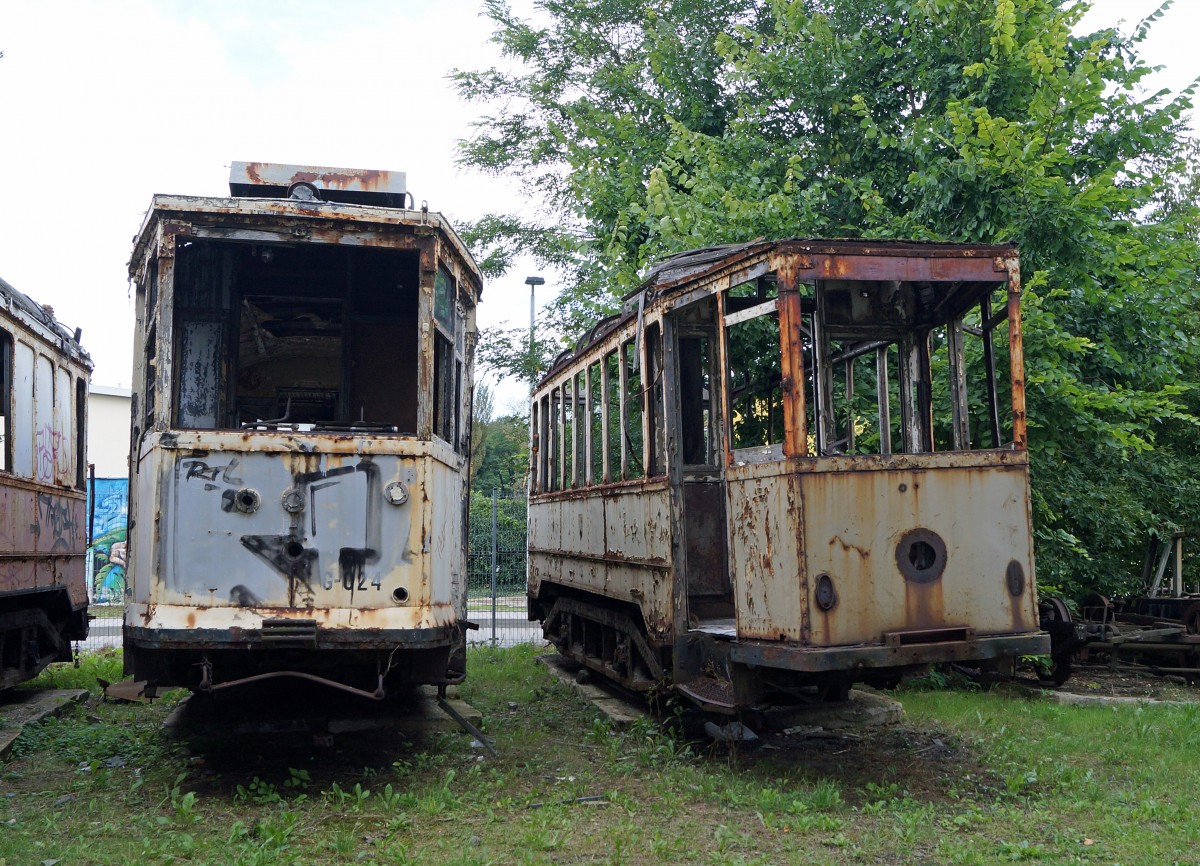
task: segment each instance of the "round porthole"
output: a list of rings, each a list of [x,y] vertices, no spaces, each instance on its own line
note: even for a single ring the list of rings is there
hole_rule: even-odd
[[[406,588],[402,586],[397,586],[392,592],[392,598],[395,603],[399,604],[403,604],[407,602],[409,598],[409,593]]]
[[[941,578],[945,568],[947,557],[945,542],[938,534],[928,529],[918,528],[909,531],[902,536],[896,548],[896,560],[900,571],[906,580],[916,583],[932,583]]]

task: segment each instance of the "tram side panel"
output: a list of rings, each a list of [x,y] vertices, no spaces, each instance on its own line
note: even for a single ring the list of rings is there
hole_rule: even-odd
[[[70,641],[85,639],[88,633],[86,571],[85,451],[86,399],[91,362],[76,340],[42,308],[0,280],[0,690],[37,674],[48,662],[71,660]]]

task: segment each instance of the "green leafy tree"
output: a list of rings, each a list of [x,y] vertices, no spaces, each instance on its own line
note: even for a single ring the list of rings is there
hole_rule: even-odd
[[[544,198],[549,241],[573,282],[555,311],[561,334],[572,339],[631,287],[648,262],[680,249],[765,236],[863,236],[1020,244],[1025,287],[1025,349],[1036,532],[1041,582],[1069,591],[1131,589],[1146,532],[1178,525],[1200,526],[1197,438],[1197,225],[1195,151],[1184,133],[1192,93],[1145,92],[1149,68],[1138,54],[1149,27],[1169,8],[1169,1],[1132,31],[1076,32],[1088,4],[1046,0],[759,0],[711,5],[620,0],[562,0],[540,4],[549,23],[538,27],[515,20],[498,1],[488,6],[502,48],[523,65],[518,73],[458,73],[463,96],[500,105],[461,152],[464,163],[519,176]]]

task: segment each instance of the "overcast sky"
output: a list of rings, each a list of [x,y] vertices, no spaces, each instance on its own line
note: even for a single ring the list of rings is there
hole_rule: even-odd
[[[154,192],[225,196],[231,159],[405,171],[410,192],[453,220],[471,219],[522,200],[520,191],[512,184],[455,168],[454,141],[469,136],[473,109],[460,104],[445,77],[451,68],[481,68],[498,60],[479,0],[253,0],[109,0],[100,3],[53,0],[0,0],[0,155],[3,167],[0,207],[0,277],[43,304],[50,304],[67,327],[83,327],[83,342],[95,361],[95,384],[130,385],[133,308],[125,271],[132,240]],[[1145,44],[1145,56],[1167,67],[1159,84],[1180,88],[1200,74],[1200,61],[1192,43],[1200,28],[1200,0],[1180,0]],[[527,325],[527,265],[486,286],[479,323]],[[1160,0],[1098,0],[1086,23],[1097,28],[1124,18],[1131,24],[1158,7]],[[497,408],[502,411],[524,391],[503,389]],[[529,11],[533,0],[517,0],[513,7]]]

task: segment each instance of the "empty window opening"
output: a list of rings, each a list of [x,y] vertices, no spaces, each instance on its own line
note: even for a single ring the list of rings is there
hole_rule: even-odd
[[[617,352],[611,352],[605,356],[603,385],[605,394],[605,409],[607,420],[607,437],[605,450],[604,481],[609,482],[620,479],[622,471],[622,432],[624,428],[622,421],[622,403],[620,387],[623,382]]]
[[[624,409],[624,440],[622,450],[622,474],[625,479],[639,479],[645,477],[643,439],[643,395],[641,366],[638,360],[637,344],[632,340],[627,340],[622,347],[622,370],[624,382],[621,391],[621,398]]]
[[[589,419],[587,450],[589,454],[587,482],[591,484],[601,483],[606,477],[606,461],[604,457],[604,446],[605,440],[603,428],[606,394],[603,393],[601,367],[600,362],[595,362],[587,368],[588,415]]]
[[[314,429],[346,429],[366,426],[381,432],[415,434],[417,428],[418,252],[349,248],[330,245],[263,245],[208,241],[184,241],[176,251],[175,322],[177,369],[175,421],[179,426],[203,429],[311,424]],[[454,352],[443,347],[435,362],[435,432],[453,443],[458,426]],[[147,415],[153,412],[154,330],[147,337]],[[446,317],[454,320],[452,302]]]
[[[682,460],[684,465],[712,465],[715,461],[715,451],[713,439],[712,382],[712,339],[706,334],[689,335],[685,333],[679,337],[679,365],[680,425]]]
[[[973,284],[829,281],[822,285],[803,320],[810,454],[887,454],[896,451],[914,453],[996,447],[1011,437],[1011,412],[1000,413],[998,382],[1008,382],[1008,327],[1005,308],[993,314],[986,288]],[[939,312],[950,308],[956,302],[959,315]]]
[[[726,300],[726,328],[729,401],[730,448],[738,449],[783,443],[785,422],[782,383],[782,363],[778,309],[776,300],[761,300],[761,292],[750,298],[740,298],[732,293]],[[760,285],[769,286],[773,284],[760,281]]]

